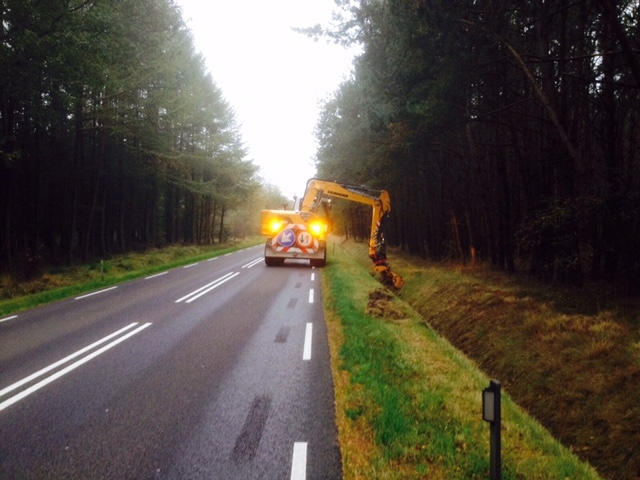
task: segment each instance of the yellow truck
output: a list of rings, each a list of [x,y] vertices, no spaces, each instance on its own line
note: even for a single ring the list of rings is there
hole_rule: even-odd
[[[369,240],[369,256],[374,263],[374,270],[380,274],[382,283],[399,289],[403,283],[402,278],[391,270],[386,257],[386,245],[383,232],[384,224],[391,209],[390,197],[385,190],[375,191],[359,186],[312,178],[307,183],[305,191],[298,208],[291,210],[262,210],[261,215],[261,234],[267,236],[264,254],[266,266],[282,265],[286,259],[309,259],[311,266],[320,267],[325,266],[327,253],[326,240],[329,232],[328,207],[332,198],[356,202],[372,206],[371,234]]]

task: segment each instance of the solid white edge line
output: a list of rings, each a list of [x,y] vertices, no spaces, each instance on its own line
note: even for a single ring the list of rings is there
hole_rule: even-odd
[[[18,317],[18,315],[14,315],[3,319],[0,319],[0,323],[6,322],[14,319]]]
[[[145,278],[146,280],[158,277],[164,275],[168,273],[168,271],[164,271],[164,272],[159,273],[149,276]]]
[[[238,275],[239,275],[239,271],[226,278],[222,279],[224,280],[219,281],[214,285],[198,294],[188,299],[185,303],[190,303],[200,297],[208,293],[219,286]]]
[[[291,475],[290,480],[306,480],[307,449],[307,442],[295,442],[294,445],[292,459]]]
[[[52,382],[61,377],[108,350],[151,325],[151,323],[147,323],[134,330],[96,351],[77,361],[56,373],[44,379],[36,384],[6,400],[0,404],[0,411],[12,405]]]
[[[308,301],[310,304],[314,303],[314,290],[312,287],[309,291],[309,297]]]
[[[115,332],[68,356],[40,370],[17,382],[1,390],[0,391],[0,397],[1,397],[40,376],[75,358],[105,342],[122,333],[132,328],[139,323],[135,322]]]
[[[307,323],[306,326],[304,343],[303,356],[303,360],[310,360],[311,358],[312,335],[312,331],[313,327],[312,323]]]
[[[226,277],[230,276],[234,272],[229,272],[229,273],[198,289],[194,291],[175,301],[175,303],[178,303],[184,300],[213,285],[222,280]]]
[[[106,292],[118,288],[117,286],[113,286],[113,287],[108,288],[94,292],[81,296],[75,298],[75,300],[83,299],[91,296]]]

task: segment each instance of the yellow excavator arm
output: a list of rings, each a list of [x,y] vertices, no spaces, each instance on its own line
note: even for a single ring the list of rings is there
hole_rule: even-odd
[[[400,289],[404,282],[402,278],[391,270],[386,257],[386,243],[384,237],[384,224],[391,210],[390,196],[386,190],[377,191],[371,190],[361,186],[351,185],[313,178],[307,182],[305,193],[301,201],[300,211],[317,213],[322,204],[326,205],[327,198],[337,198],[373,206],[369,244],[369,256],[374,263],[374,270],[381,274],[383,283]]]

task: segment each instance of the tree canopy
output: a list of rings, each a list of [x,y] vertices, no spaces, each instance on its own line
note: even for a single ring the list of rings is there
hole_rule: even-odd
[[[360,43],[363,52],[355,61],[352,77],[327,101],[317,127],[319,176],[389,189],[394,204],[393,221],[387,238],[390,243],[432,259],[485,260],[504,270],[524,269],[545,279],[581,284],[586,277],[621,282],[630,294],[640,292],[640,187],[639,183],[640,141],[640,6],[631,0],[522,0],[509,3],[501,0],[436,1],[414,0],[338,0],[335,26],[308,30],[310,34],[327,36],[343,44]]]
[[[256,187],[256,167],[247,159],[233,111],[207,70],[176,5],[170,0],[74,0],[51,2],[26,2],[19,0],[4,0],[0,5],[0,254],[3,270],[28,273],[31,264],[41,259],[67,261],[160,244],[182,242],[210,243],[225,237],[224,214],[242,203]]]

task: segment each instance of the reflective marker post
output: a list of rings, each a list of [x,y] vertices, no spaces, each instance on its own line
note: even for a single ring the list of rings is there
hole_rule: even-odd
[[[501,387],[499,382],[490,379],[490,384],[488,388],[484,389],[482,393],[482,414],[483,420],[489,422],[490,426],[490,480],[501,480]]]

